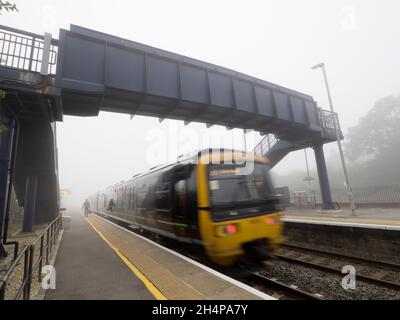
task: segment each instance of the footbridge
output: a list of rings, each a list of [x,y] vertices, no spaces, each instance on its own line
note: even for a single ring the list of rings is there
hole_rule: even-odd
[[[6,94],[0,100],[2,129],[1,138],[0,197],[0,231],[3,236],[3,243],[7,241],[3,231],[7,222],[11,192],[14,187],[19,202],[24,208],[24,230],[30,232],[35,224],[53,220],[58,208],[58,172],[55,122],[63,120],[63,115],[85,116],[96,116],[102,111],[157,117],[162,121],[166,119],[182,120],[187,124],[194,122],[204,123],[209,127],[215,125],[259,131],[264,137],[254,152],[270,157],[274,165],[292,151],[308,147],[314,148],[325,209],[332,207],[327,173],[322,145],[336,140],[333,123],[337,120],[337,116],[319,108],[311,96],[225,68],[121,38],[77,26],[71,25],[70,30],[60,30],[58,41],[49,34],[41,35],[0,25],[0,89]]]

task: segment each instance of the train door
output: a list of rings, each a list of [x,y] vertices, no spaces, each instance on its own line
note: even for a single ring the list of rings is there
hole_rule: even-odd
[[[103,199],[102,210],[105,211],[106,211],[108,205],[107,201],[107,197],[106,193],[103,193]]]
[[[183,237],[187,236],[186,211],[187,206],[186,199],[186,181],[185,166],[181,166],[174,169],[173,180],[173,218],[175,226],[175,234],[179,236]]]
[[[186,199],[186,180],[182,179],[175,182],[175,189],[174,187],[175,195],[175,219],[178,221],[182,222],[186,220],[186,206],[187,208]]]
[[[128,212],[129,218],[134,224],[136,221],[136,203],[135,190],[135,186],[133,183],[130,185],[129,192],[129,199]]]
[[[157,227],[162,230],[169,233],[173,233],[175,231],[173,229],[171,203],[172,203],[171,196],[171,171],[164,172],[157,173],[155,184],[154,203],[155,215],[155,219],[157,222]]]
[[[136,221],[140,224],[148,224],[148,219],[149,203],[150,203],[149,199],[152,194],[151,191],[149,179],[145,177],[141,177],[137,182],[136,185],[136,206],[135,215]]]
[[[123,208],[124,214],[126,217],[128,216],[129,206],[130,195],[129,190],[127,186],[124,187],[123,202]]]

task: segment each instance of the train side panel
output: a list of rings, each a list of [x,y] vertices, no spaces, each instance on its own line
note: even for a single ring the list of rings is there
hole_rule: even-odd
[[[150,231],[183,241],[190,242],[199,242],[198,214],[197,213],[197,172],[193,164],[175,166],[155,172],[146,175],[108,188],[103,192],[99,192],[90,198],[92,211],[96,211],[128,223],[135,224]]]

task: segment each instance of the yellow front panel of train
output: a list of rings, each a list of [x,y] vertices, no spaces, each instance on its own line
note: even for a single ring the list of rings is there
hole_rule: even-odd
[[[211,259],[220,264],[225,265],[231,265],[243,252],[242,245],[246,243],[258,240],[265,239],[265,245],[269,244],[272,245],[279,244],[282,240],[283,225],[280,213],[268,213],[268,214],[220,222],[213,221],[209,210],[199,210],[199,222],[200,234],[207,253]],[[206,165],[198,165],[198,197],[199,207],[207,208],[210,206],[209,199],[209,192],[207,186]]]

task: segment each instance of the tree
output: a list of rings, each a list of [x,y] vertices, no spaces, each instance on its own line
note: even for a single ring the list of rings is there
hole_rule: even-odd
[[[345,144],[347,157],[352,161],[357,161],[366,162],[376,160],[385,156],[399,150],[400,144],[400,94],[398,97],[391,96],[378,100],[374,106],[365,116],[361,118],[358,125],[350,129],[347,135],[348,142]]]
[[[346,137],[348,141],[345,145],[345,152],[350,162],[349,172],[358,185],[390,185],[399,184],[400,179],[400,96],[391,96],[378,100],[370,111],[365,116],[361,118],[358,125],[350,129]]]
[[[3,9],[8,12],[10,11],[12,12],[16,11],[17,12],[19,11],[16,6],[15,4],[12,4],[8,2],[9,1],[4,2],[1,0],[0,1],[0,15],[3,10]]]
[[[372,109],[364,116],[359,121],[358,125],[350,129],[346,135],[345,150],[345,154],[348,159],[348,171],[353,190],[360,190],[360,187],[378,187],[393,186],[398,186],[400,183],[400,95],[386,97],[377,101]],[[335,150],[327,159],[327,163],[331,188],[344,190],[344,181],[343,170],[340,164],[339,153]],[[305,173],[305,169],[289,172],[283,176],[272,173],[274,180],[280,185],[288,185],[291,190],[307,190],[308,186],[303,180]],[[310,175],[316,178],[313,186],[318,189],[317,171],[311,170]]]

